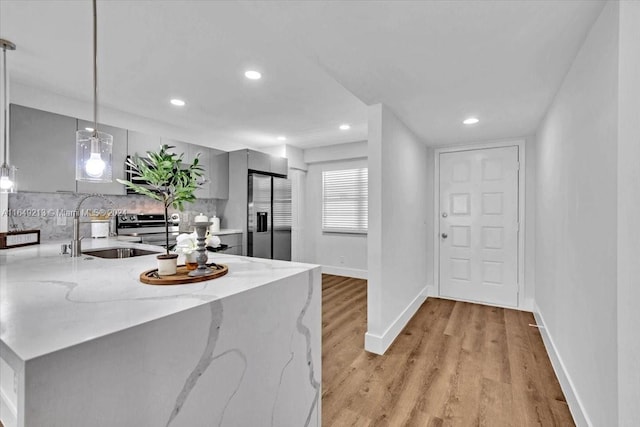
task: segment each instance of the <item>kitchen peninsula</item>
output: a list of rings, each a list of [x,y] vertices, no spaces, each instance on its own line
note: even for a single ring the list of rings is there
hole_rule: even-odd
[[[144,285],[137,279],[141,272],[154,266],[155,255],[121,259],[103,259],[85,256],[73,258],[59,254],[59,245],[46,244],[0,252],[0,316],[1,418],[6,427],[73,426],[320,426],[321,369],[320,268],[312,265],[209,253],[209,260],[228,265],[230,273],[219,279],[187,285],[167,286]],[[161,251],[158,247],[112,241],[86,241],[84,248],[126,246]]]

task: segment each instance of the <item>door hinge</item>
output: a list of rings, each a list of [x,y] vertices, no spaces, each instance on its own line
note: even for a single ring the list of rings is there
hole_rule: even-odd
[[[517,165],[517,170],[520,171],[520,163],[518,160]]]

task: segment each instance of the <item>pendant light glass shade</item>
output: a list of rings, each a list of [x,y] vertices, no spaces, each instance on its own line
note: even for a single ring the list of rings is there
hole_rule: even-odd
[[[103,182],[112,182],[112,157],[113,137],[106,133],[97,131],[79,130],[76,133],[76,181]]]
[[[90,130],[78,130],[76,133],[76,181],[86,181],[98,183],[108,183],[112,182],[112,158],[113,136],[109,134],[98,131],[98,101],[97,78],[97,7],[96,0],[93,0],[93,87],[94,90],[93,99],[94,130]]]
[[[0,193],[13,193],[17,192],[17,180],[16,176],[17,168],[13,166],[6,163],[3,163],[1,167],[0,176]]]

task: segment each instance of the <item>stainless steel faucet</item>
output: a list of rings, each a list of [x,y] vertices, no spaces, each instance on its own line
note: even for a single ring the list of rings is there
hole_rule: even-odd
[[[100,198],[108,202],[112,207],[115,206],[113,202],[102,194],[90,194],[81,198],[77,205],[77,206],[73,213],[73,233],[72,240],[70,246],[70,253],[71,257],[78,257],[82,255],[81,242],[82,238],[83,238],[80,234],[80,208],[84,201],[90,198]]]

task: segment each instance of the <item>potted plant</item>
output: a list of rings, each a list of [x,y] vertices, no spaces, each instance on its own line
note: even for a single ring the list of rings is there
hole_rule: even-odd
[[[177,255],[170,252],[169,245],[169,222],[168,209],[171,207],[183,211],[185,202],[193,202],[196,198],[194,194],[195,190],[201,186],[203,182],[201,178],[204,174],[204,170],[199,164],[199,153],[190,165],[185,165],[182,160],[183,154],[177,155],[170,151],[173,147],[165,144],[160,147],[160,151],[156,152],[149,151],[147,159],[136,156],[127,159],[127,166],[133,175],[146,181],[145,185],[139,185],[127,180],[118,179],[116,180],[138,193],[159,201],[163,203],[165,218],[166,253],[158,256],[158,275],[171,275],[176,273]]]

